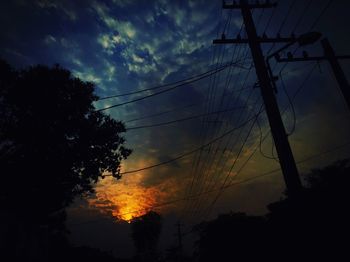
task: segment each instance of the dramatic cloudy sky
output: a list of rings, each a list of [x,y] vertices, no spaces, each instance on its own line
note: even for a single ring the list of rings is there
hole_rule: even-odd
[[[156,124],[218,111],[226,112],[160,126],[130,130],[125,134],[127,145],[135,151],[122,166],[122,172],[138,169],[167,161],[192,151],[214,140],[215,142],[194,153],[163,166],[136,173],[125,174],[121,180],[106,178],[96,186],[96,194],[89,199],[78,200],[69,210],[68,222],[74,243],[97,246],[121,256],[129,256],[132,252],[128,223],[114,223],[116,219],[126,220],[152,209],[164,215],[163,248],[172,243],[173,223],[180,218],[188,226],[203,219],[214,218],[220,213],[234,211],[262,214],[266,212],[266,204],[280,198],[285,188],[280,171],[267,174],[280,166],[272,156],[271,136],[263,140],[261,148],[267,157],[259,153],[260,135],[268,134],[268,125],[264,111],[259,115],[258,122],[250,121],[259,110],[261,103],[259,89],[255,87],[256,79],[249,49],[244,45],[213,46],[212,41],[224,32],[227,38],[236,37],[241,29],[242,21],[239,11],[221,11],[221,1],[209,0],[184,1],[148,0],[75,0],[0,1],[0,56],[17,68],[38,64],[53,65],[57,63],[70,70],[76,77],[96,83],[96,95],[103,97],[132,92],[182,80],[216,68],[216,64],[237,63],[215,75],[146,99],[109,109],[104,112],[126,123],[126,128]],[[293,131],[289,138],[301,175],[311,169],[348,155],[349,151],[345,144],[350,141],[349,113],[327,63],[277,64],[272,61],[274,73],[280,76],[277,95],[287,131]],[[330,40],[339,55],[350,54],[350,33],[348,15],[349,1],[335,0],[328,6],[329,0],[306,1],[280,0],[278,8],[269,10],[255,10],[253,14],[259,34],[290,36],[293,32],[297,35],[316,29]],[[152,94],[168,87],[155,90],[96,102],[96,108],[103,108]],[[310,55],[322,55],[322,50],[319,43],[307,49]],[[350,62],[342,61],[346,75],[350,73]],[[267,45],[263,47],[265,54],[279,46]],[[299,48],[295,54],[299,57],[304,49]],[[293,101],[292,108],[286,92]],[[245,38],[244,27],[240,35]],[[289,51],[294,51],[297,46],[292,46]],[[239,126],[244,127],[228,133]]]

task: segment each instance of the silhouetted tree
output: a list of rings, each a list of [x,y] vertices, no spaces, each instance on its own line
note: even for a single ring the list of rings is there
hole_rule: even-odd
[[[312,261],[324,259],[335,261],[341,260],[349,256],[347,239],[350,232],[349,228],[350,214],[349,198],[350,170],[349,160],[342,160],[321,169],[314,169],[306,176],[307,186],[299,196],[287,197],[268,206],[270,212],[265,216],[259,217],[246,215],[241,213],[234,213],[222,215],[213,221],[203,222],[194,228],[199,234],[199,240],[197,244],[197,255],[198,261],[250,261],[254,259],[274,261],[294,260],[298,261],[308,259]]]
[[[314,169],[306,176],[307,186],[302,194],[298,197],[293,198],[289,197],[285,199],[269,205],[270,213],[268,214],[269,224],[273,237],[280,240],[275,242],[277,248],[282,252],[287,252],[289,248],[294,247],[294,255],[303,255],[304,258],[315,259],[324,259],[329,258],[336,260],[346,253],[349,257],[348,248],[343,239],[348,238],[350,232],[349,229],[349,193],[350,171],[349,160],[343,160],[320,169]]]
[[[151,211],[144,215],[136,218],[132,220],[131,224],[132,232],[132,238],[137,251],[137,261],[156,261],[157,259],[156,249],[159,238],[161,231],[161,216],[155,212]]]
[[[100,112],[96,111],[93,104],[98,98],[94,93],[94,87],[93,83],[83,81],[75,77],[68,71],[57,65],[51,68],[44,66],[33,66],[23,70],[16,70],[12,68],[4,61],[0,61],[0,162],[2,187],[0,192],[1,210],[6,210],[23,218],[24,223],[43,225],[49,225],[49,219],[60,213],[76,196],[86,194],[93,191],[93,184],[97,182],[104,172],[111,172],[113,176],[119,178],[120,163],[130,155],[131,151],[123,146],[125,141],[121,135],[125,130],[124,124]]]
[[[195,227],[194,229],[199,235],[199,239],[197,243],[197,250],[196,254],[198,261],[202,262],[211,261],[231,261],[245,259],[241,261],[251,261],[250,259],[254,258],[257,253],[261,254],[264,249],[264,239],[266,236],[266,223],[264,217],[253,216],[249,216],[243,213],[230,213],[228,214],[220,215],[217,219],[207,222],[203,222]],[[255,249],[254,253],[250,251],[253,247]]]

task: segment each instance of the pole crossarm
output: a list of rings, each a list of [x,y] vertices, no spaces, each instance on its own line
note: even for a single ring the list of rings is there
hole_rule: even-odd
[[[261,37],[257,37],[256,41],[259,43],[286,43],[295,42],[297,38],[293,36],[291,37],[281,37],[273,38]],[[250,40],[248,39],[242,39],[238,38],[234,39],[229,39],[223,38],[221,39],[217,39],[213,40],[213,44],[248,44]]]
[[[242,9],[243,6],[248,8],[250,9],[267,8],[272,8],[277,7],[277,3],[272,3],[268,0],[263,3],[259,3],[247,4],[238,3],[234,2],[230,4],[227,4],[224,0],[222,5],[223,9]]]
[[[277,56],[275,58],[277,62],[298,62],[313,61],[317,61],[328,60],[328,58],[324,56],[308,57],[289,58],[281,58]],[[350,55],[345,55],[343,56],[336,56],[336,59],[350,59]]]

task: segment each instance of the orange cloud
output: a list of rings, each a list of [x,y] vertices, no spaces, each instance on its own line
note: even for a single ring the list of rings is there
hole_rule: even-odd
[[[106,214],[111,215],[118,220],[130,221],[134,218],[143,215],[149,211],[156,208],[159,211],[163,211],[167,209],[167,206],[157,207],[173,196],[176,188],[169,180],[162,181],[162,183],[157,185],[145,186],[144,183],[152,174],[153,170],[149,170],[143,172],[124,175],[119,181],[112,177],[107,177],[103,180],[99,181],[95,189],[95,197],[88,199],[88,202],[91,207],[97,208],[102,212]],[[140,159],[141,160],[125,163],[124,169],[127,170],[135,169],[153,164],[154,161],[150,160]],[[163,189],[167,187],[167,191]]]

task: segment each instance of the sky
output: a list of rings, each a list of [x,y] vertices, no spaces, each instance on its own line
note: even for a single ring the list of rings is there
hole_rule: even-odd
[[[213,219],[219,214],[232,211],[253,214],[267,213],[266,205],[283,197],[285,187],[272,141],[265,112],[259,112],[262,102],[250,51],[246,45],[213,45],[212,41],[225,33],[226,38],[246,37],[240,11],[221,10],[222,1],[206,0],[191,1],[141,0],[80,0],[71,1],[65,0],[14,0],[0,2],[0,56],[17,68],[38,64],[53,65],[57,63],[71,71],[73,75],[95,84],[97,95],[101,98],[138,91],[183,80],[218,68],[228,63],[234,63],[220,72],[155,96],[112,108],[103,112],[125,123],[128,130],[125,135],[128,147],[133,149],[133,153],[122,165],[122,173],[162,163],[186,154],[186,156],[162,166],[124,175],[119,181],[107,176],[96,185],[96,193],[88,199],[78,199],[68,210],[67,224],[71,231],[71,241],[77,245],[85,244],[114,252],[117,256],[128,257],[133,252],[128,221],[150,210],[158,211],[163,217],[162,250],[174,243],[175,221],[180,220],[188,227],[205,219]],[[310,169],[322,166],[349,155],[349,147],[344,146],[350,139],[349,111],[339,90],[329,65],[325,62],[312,62],[277,64],[272,58],[271,63],[275,75],[279,77],[276,95],[292,149],[302,178]],[[328,38],[338,55],[350,55],[350,29],[347,22],[350,3],[344,0],[314,0],[308,1],[279,0],[277,8],[252,11],[258,34],[276,38],[277,32],[283,36],[298,35],[311,31],[318,31]],[[101,109],[153,94],[168,87],[162,87],[149,91],[97,101],[94,107]],[[312,56],[323,55],[320,43],[304,48]],[[280,55],[290,51],[300,58],[303,50],[295,45]],[[284,44],[262,46],[266,55]],[[350,62],[345,60],[340,63],[348,77],[350,72]],[[259,113],[258,121],[251,120]],[[209,112],[213,114],[198,117]],[[183,121],[175,120],[191,118]]]

